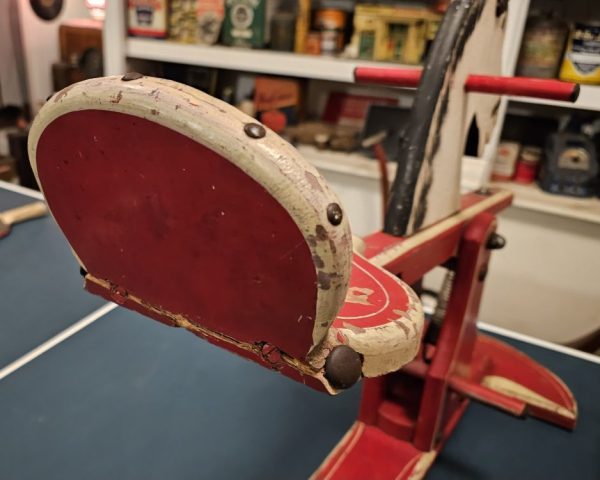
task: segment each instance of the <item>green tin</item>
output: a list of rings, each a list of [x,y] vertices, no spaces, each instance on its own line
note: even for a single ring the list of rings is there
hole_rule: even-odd
[[[223,35],[223,43],[227,45],[256,48],[260,48],[264,46],[265,42],[265,8],[266,0],[226,0],[225,5],[225,15]]]

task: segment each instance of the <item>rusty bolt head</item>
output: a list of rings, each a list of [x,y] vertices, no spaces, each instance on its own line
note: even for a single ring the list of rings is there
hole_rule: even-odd
[[[124,81],[130,81],[142,78],[143,76],[145,76],[138,72],[129,72],[122,76],[121,80]]]
[[[488,239],[486,243],[486,248],[490,250],[496,250],[504,248],[506,244],[506,239],[502,236],[496,233],[492,233]]]
[[[339,225],[342,221],[343,217],[343,213],[341,207],[336,203],[332,203],[327,206],[327,217],[330,223],[335,226]]]
[[[258,139],[263,138],[266,134],[266,130],[262,125],[255,123],[249,123],[244,125],[244,133],[251,138]]]
[[[339,389],[347,389],[356,383],[361,376],[362,370],[362,361],[360,355],[350,347],[345,345],[339,345],[332,350],[326,360],[325,365],[325,376],[334,388]]]
[[[274,365],[278,364],[282,361],[282,357],[281,352],[278,348],[266,342],[261,348],[261,354],[264,360]]]
[[[110,295],[112,300],[119,305],[122,305],[126,303],[128,298],[128,293],[126,289],[117,285],[113,285],[110,291]]]

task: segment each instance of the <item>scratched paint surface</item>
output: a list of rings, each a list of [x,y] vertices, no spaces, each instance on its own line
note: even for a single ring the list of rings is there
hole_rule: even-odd
[[[300,359],[311,347],[317,295],[315,267],[307,243],[288,213],[265,189],[234,165],[206,147],[176,132],[148,120],[119,113],[99,110],[86,110],[60,116],[47,127],[38,144],[37,157],[38,172],[54,216],[79,257],[90,273],[124,289],[153,305],[187,317],[191,322],[246,342],[269,342]]]

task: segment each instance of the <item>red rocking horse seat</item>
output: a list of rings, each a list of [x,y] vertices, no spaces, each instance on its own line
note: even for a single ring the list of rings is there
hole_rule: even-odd
[[[85,274],[85,289],[172,326],[183,327],[205,339],[320,390],[334,393],[353,384],[361,375],[373,377],[397,370],[416,356],[423,326],[423,315],[418,298],[405,283],[353,252],[349,223],[339,201],[316,170],[287,142],[233,107],[189,87],[173,82],[132,74],[85,81],[55,94],[42,108],[30,132],[30,158],[52,214],[68,240]]]

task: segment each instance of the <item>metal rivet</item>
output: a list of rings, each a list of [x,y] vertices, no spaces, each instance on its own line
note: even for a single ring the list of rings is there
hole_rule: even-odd
[[[138,72],[129,72],[122,76],[121,80],[124,81],[129,81],[139,79],[143,77],[144,75]]]
[[[350,347],[345,345],[341,345],[334,348],[330,353],[325,362],[325,376],[334,388],[339,389],[347,389],[356,383],[361,376],[362,370],[362,363],[360,355]]]
[[[486,243],[486,248],[490,250],[496,250],[504,248],[506,244],[506,239],[502,236],[496,233],[492,233],[488,239]]]
[[[278,348],[266,342],[261,348],[261,355],[265,361],[274,365],[278,364],[282,361],[282,357],[281,352]]]
[[[252,138],[258,139],[263,138],[266,134],[266,130],[262,125],[255,123],[249,123],[244,125],[244,131],[246,135]]]
[[[119,305],[122,305],[126,303],[128,298],[128,294],[127,290],[122,287],[113,284],[110,291],[110,295],[112,300]]]
[[[327,217],[330,223],[335,226],[339,225],[342,221],[343,217],[343,213],[341,207],[336,203],[332,203],[327,206]]]

